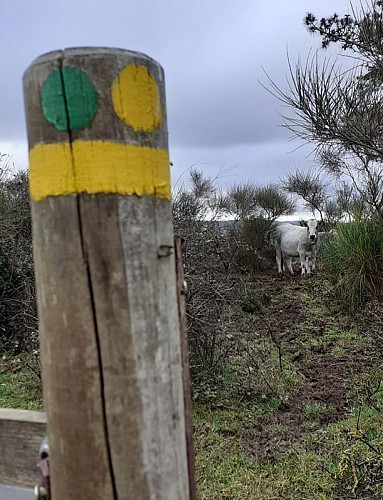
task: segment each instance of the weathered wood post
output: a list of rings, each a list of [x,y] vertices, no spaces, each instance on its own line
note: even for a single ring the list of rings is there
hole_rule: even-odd
[[[49,53],[40,57],[29,67],[24,77],[24,91],[30,154],[30,185],[44,392],[50,450],[50,471],[53,500],[88,499],[180,500],[189,498],[179,327],[170,198],[169,164],[163,70],[154,60],[140,53],[116,49],[77,48]]]

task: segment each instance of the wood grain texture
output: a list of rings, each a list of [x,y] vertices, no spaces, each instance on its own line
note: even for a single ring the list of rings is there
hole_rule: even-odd
[[[187,333],[186,312],[186,284],[184,280],[184,274],[182,252],[183,241],[181,237],[177,235],[174,238],[177,287],[178,310],[179,318],[181,341],[182,373],[184,400],[184,408],[187,454],[189,488],[190,500],[196,500],[197,496],[196,492],[195,473],[195,458],[193,438],[193,430],[192,407],[189,361],[189,350]]]
[[[64,499],[68,493],[69,484],[79,492],[86,486],[87,498],[113,498],[113,482],[106,442],[98,341],[93,305],[79,214],[77,196],[50,198],[38,203],[32,203],[33,237],[39,320],[44,402],[48,417],[47,425],[50,449],[50,469],[53,498]]]
[[[35,486],[39,479],[39,471],[37,467],[37,463],[39,459],[39,449],[41,440],[46,431],[46,413],[23,410],[0,409],[0,483],[10,485],[25,487]]]
[[[180,335],[176,289],[175,262],[170,203],[166,200],[160,200],[154,197],[120,197],[119,202],[119,216],[122,245],[126,267],[126,277],[131,323],[137,333],[132,336],[137,365],[136,375],[140,383],[143,407],[142,432],[144,457],[147,469],[154,471],[150,480],[152,498],[184,499],[189,498],[187,474],[187,466],[182,378]]]
[[[39,225],[34,225],[34,238],[42,354],[45,404],[49,417],[49,435],[52,460],[51,477],[54,498],[64,498],[66,485],[70,483],[78,491],[82,491],[85,484],[91,498],[108,498],[181,500],[189,498],[179,329],[172,228],[169,224],[170,202],[152,197],[129,197],[80,195],[79,200],[60,197],[33,204],[34,220],[39,219]]]

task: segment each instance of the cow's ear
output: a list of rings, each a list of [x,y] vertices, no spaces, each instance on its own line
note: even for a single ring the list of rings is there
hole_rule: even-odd
[[[318,223],[317,227],[320,228],[318,227],[322,228],[324,225],[323,220],[320,220]]]
[[[300,226],[305,227],[307,227],[307,222],[305,220],[301,219],[300,222]]]

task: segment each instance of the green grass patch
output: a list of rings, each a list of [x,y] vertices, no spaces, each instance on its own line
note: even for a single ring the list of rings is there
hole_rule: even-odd
[[[325,331],[321,334],[318,333],[318,328],[315,324],[315,322],[309,321],[311,322],[302,323],[299,327],[300,331],[304,334],[304,338],[302,335],[301,346],[307,355],[310,350],[315,350],[321,347],[325,349],[333,358],[340,358],[364,347],[368,346],[372,341],[370,337],[360,333],[357,328],[354,328],[342,330],[333,326],[329,325],[329,330],[327,324]]]
[[[198,498],[202,500],[242,499],[247,500],[267,500],[284,498],[298,499],[306,499],[312,496],[317,499],[333,498],[330,495],[333,488],[333,478],[323,473],[319,454],[295,445],[275,464],[263,463],[259,461],[248,452],[246,442],[246,429],[255,424],[262,415],[261,421],[264,426],[265,411],[261,412],[257,411],[258,405],[248,403],[235,405],[231,408],[213,407],[200,401],[194,405],[195,444],[196,456],[196,474]],[[284,426],[272,424],[269,428],[274,435],[283,434]]]
[[[382,498],[383,486],[383,458],[381,452],[383,445],[383,421],[381,412],[372,406],[355,407],[345,418],[335,423],[322,427],[308,425],[303,441],[299,443],[292,441],[288,447],[284,447],[271,463],[254,453],[252,444],[259,429],[267,429],[271,446],[285,439],[286,427],[267,419],[278,409],[269,412],[268,401],[262,409],[262,401],[236,401],[229,405],[213,405],[207,401],[196,401],[194,407],[197,493],[200,500],[236,499],[261,500],[284,499],[305,500],[309,498],[326,500],[349,498]],[[332,410],[329,406],[313,402],[304,407],[304,417],[308,423]]]
[[[43,406],[42,399],[41,381],[35,372],[32,363],[36,362],[27,355],[23,355],[12,360],[3,359],[0,363],[0,407],[7,408],[12,408],[34,410],[42,410]]]
[[[312,418],[316,418],[326,414],[332,413],[333,409],[332,407],[323,403],[313,401],[315,402],[310,402],[305,406],[304,411],[304,415],[307,417]]]
[[[261,312],[264,308],[269,306],[271,299],[270,295],[264,292],[249,291],[245,296],[243,300],[241,305],[242,309],[245,313],[254,314]]]

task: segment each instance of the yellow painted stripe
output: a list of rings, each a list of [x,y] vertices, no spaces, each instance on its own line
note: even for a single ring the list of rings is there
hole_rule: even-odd
[[[42,200],[49,196],[55,196],[79,193],[114,193],[128,195],[154,195],[160,198],[171,199],[169,163],[167,150],[101,141],[78,141],[72,142],[72,146],[68,143],[40,144],[33,147],[29,152],[30,174],[30,190],[32,199],[36,201]]]

